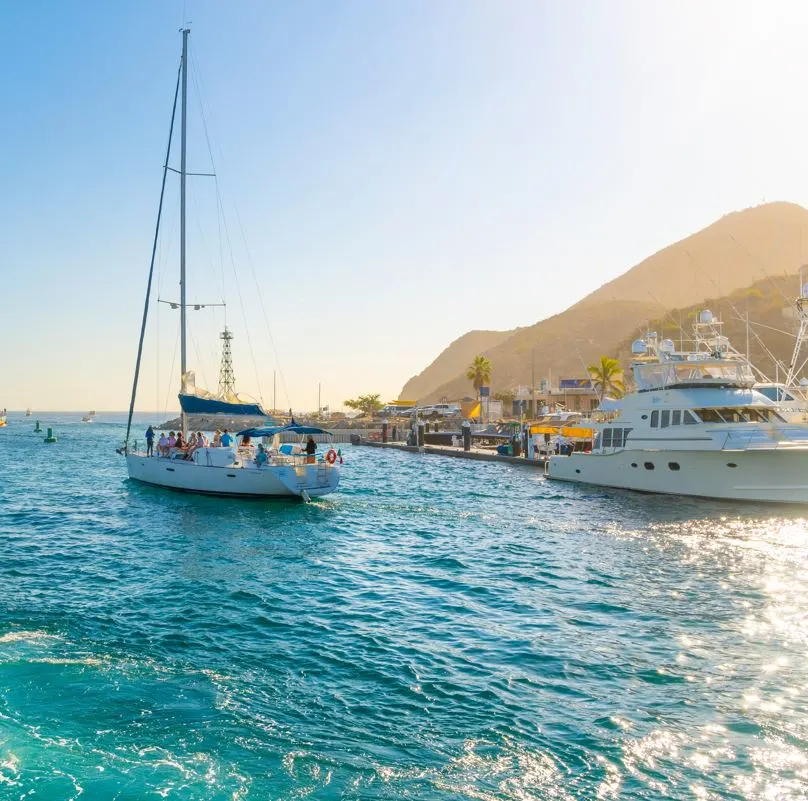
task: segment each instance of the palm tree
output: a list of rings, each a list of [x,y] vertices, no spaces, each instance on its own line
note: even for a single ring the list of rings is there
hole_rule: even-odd
[[[492,366],[490,361],[482,355],[476,355],[473,360],[467,371],[467,379],[472,381],[474,389],[477,391],[482,417],[482,402],[481,387],[489,385]]]
[[[622,370],[618,360],[607,356],[601,356],[599,364],[591,365],[587,368],[591,378],[593,387],[598,393],[600,401],[608,394],[621,398],[625,391],[622,379]]]

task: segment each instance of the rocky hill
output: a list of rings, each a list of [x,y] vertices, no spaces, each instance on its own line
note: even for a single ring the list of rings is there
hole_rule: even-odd
[[[762,278],[795,273],[800,266],[799,257],[805,243],[808,248],[808,210],[796,204],[777,202],[762,205],[726,215],[708,227],[656,253],[617,278],[607,283],[580,301],[580,305],[589,305],[616,298],[644,301],[654,299],[666,308],[677,308],[700,302],[705,298],[729,294]]]
[[[535,359],[536,379],[547,376],[549,369],[555,377],[586,375],[585,367],[597,359],[603,351],[603,340],[607,340],[615,351],[620,342],[642,326],[643,322],[659,315],[661,309],[657,304],[632,301],[611,301],[584,308],[575,307],[532,326],[521,329],[497,346],[486,350],[485,354],[492,362],[492,386],[494,391],[530,384],[532,365]],[[424,399],[428,404],[444,397],[452,399],[474,394],[464,372],[429,392]]]
[[[614,354],[651,318],[659,318],[665,311],[691,308],[708,298],[725,297],[754,283],[796,273],[804,245],[808,249],[808,211],[797,204],[770,203],[726,215],[708,227],[660,251],[598,289],[568,309],[535,325],[508,332],[471,332],[452,343],[425,371],[405,385],[400,397],[430,403],[445,397],[453,399],[472,393],[464,372],[474,355],[481,352],[493,362],[492,385],[493,392],[531,383],[531,358],[535,359],[537,378],[552,375],[582,376],[584,367],[602,354]],[[477,340],[478,348],[471,347],[473,334],[495,334],[499,341]]]
[[[453,342],[422,372],[408,381],[400,393],[400,399],[409,400],[422,399],[430,394],[446,380],[445,376],[453,376],[463,371],[477,354],[488,351],[496,347],[515,333],[515,331],[493,331],[479,330],[469,332]]]

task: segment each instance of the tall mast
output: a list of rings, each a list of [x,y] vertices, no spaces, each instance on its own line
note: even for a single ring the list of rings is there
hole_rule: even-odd
[[[180,176],[180,303],[181,325],[181,387],[187,368],[186,324],[186,144],[187,122],[187,88],[188,36],[191,29],[182,29],[183,39],[182,53],[181,100],[181,153]],[[183,411],[181,416],[183,436],[187,434],[187,423],[186,416]]]

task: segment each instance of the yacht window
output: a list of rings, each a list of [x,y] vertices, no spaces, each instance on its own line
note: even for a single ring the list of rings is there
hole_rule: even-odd
[[[659,416],[659,412],[660,411],[656,410],[651,412],[651,427],[654,428],[658,427]]]
[[[671,414],[671,425],[676,426],[681,425],[681,418],[682,414],[681,410],[674,410]]]
[[[613,429],[613,435],[612,446],[616,448],[620,448],[623,444],[622,439],[623,430],[619,428]]]
[[[670,423],[670,410],[663,410],[661,413],[661,422],[660,427],[663,428],[668,427]]]
[[[612,428],[606,428],[603,432],[603,444],[603,448],[612,447]]]
[[[777,387],[757,387],[756,390],[772,401],[779,400],[779,393]]]
[[[725,422],[723,418],[717,409],[707,408],[709,409],[699,409],[698,413],[704,423],[721,423]]]
[[[668,466],[671,471],[679,471],[680,467],[679,463],[675,462],[670,462],[669,461]]]
[[[694,413],[688,410],[683,410],[683,421],[685,425],[694,425],[699,424],[700,420],[696,416]]]
[[[644,466],[646,470],[653,470],[656,468],[655,467],[654,463],[650,462],[646,462],[645,461]]]
[[[601,438],[601,434],[602,433],[598,432],[595,435],[593,445],[593,449],[597,449],[600,448]]]

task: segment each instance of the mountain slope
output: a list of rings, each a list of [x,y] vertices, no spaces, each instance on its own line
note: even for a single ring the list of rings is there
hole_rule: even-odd
[[[700,302],[704,298],[728,294],[765,277],[794,273],[799,268],[803,241],[808,248],[808,211],[795,203],[775,202],[728,214],[704,229],[656,253],[585,297],[578,305],[588,305],[612,299],[647,301],[654,299],[665,308],[677,308]]]
[[[403,400],[412,400],[421,399],[430,394],[450,377],[463,373],[475,356],[497,346],[514,334],[518,329],[506,331],[492,331],[478,330],[469,332],[453,342],[422,372],[408,381],[403,388],[399,397]]]
[[[449,350],[466,339],[462,336],[419,376],[409,381],[400,397],[430,402],[445,396],[452,399],[470,394],[470,385],[464,376],[466,366],[478,352],[493,360],[492,385],[495,392],[531,382],[531,351],[535,350],[535,372],[537,379],[552,374],[583,375],[583,362],[589,363],[602,354],[615,354],[623,341],[649,317],[658,317],[663,309],[690,307],[709,297],[724,296],[758,281],[794,273],[800,265],[803,242],[808,251],[808,211],[795,203],[775,202],[728,214],[708,227],[652,255],[563,312],[531,326],[509,332],[475,332],[501,334],[500,342],[479,341],[476,349],[470,346],[450,355]],[[568,350],[571,342],[580,350],[581,358]]]
[[[661,310],[657,304],[632,301],[614,301],[583,308],[572,308],[530,327],[522,328],[497,346],[483,352],[492,362],[492,386],[496,389],[512,388],[518,385],[530,385],[534,359],[536,378],[546,377],[550,368],[554,376],[580,376],[586,374],[585,367],[595,361],[603,353],[616,353],[619,344],[645,321],[659,315]],[[474,394],[471,384],[461,373],[420,399],[428,403],[434,402],[445,396],[452,399]]]

